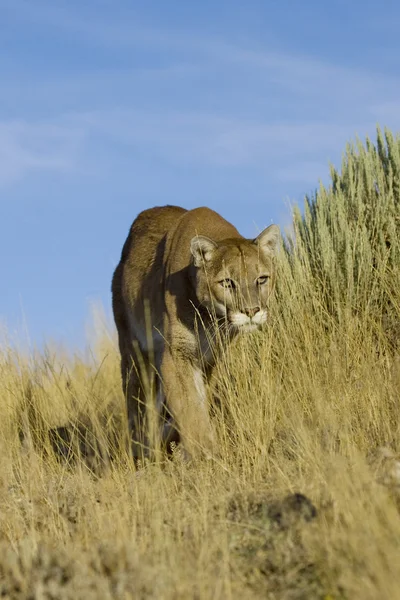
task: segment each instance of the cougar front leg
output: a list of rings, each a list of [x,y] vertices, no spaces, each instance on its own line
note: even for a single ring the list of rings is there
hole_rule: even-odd
[[[123,376],[124,388],[126,392],[126,401],[128,421],[128,425],[133,458],[143,460],[150,457],[150,442],[148,433],[147,404],[148,399],[145,394],[149,392],[147,378],[148,368],[147,361],[143,359],[140,366],[131,354],[128,360],[124,361],[123,370]],[[147,373],[143,372],[145,368]]]
[[[206,389],[202,370],[196,362],[184,358],[178,353],[174,353],[169,349],[165,349],[161,368],[162,382],[168,407],[172,414],[176,423],[180,438],[186,451],[190,456],[194,457],[202,453],[209,457],[215,453],[215,440],[208,410]]]

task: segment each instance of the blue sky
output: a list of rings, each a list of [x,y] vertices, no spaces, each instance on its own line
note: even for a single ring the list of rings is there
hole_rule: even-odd
[[[0,0],[0,274],[1,278],[0,323],[5,323],[12,337],[28,329],[33,345],[50,338],[77,348],[83,346],[90,303],[101,301],[109,311],[111,277],[132,220],[143,208],[170,203],[190,208],[207,204],[233,222],[245,236],[252,236],[272,221],[284,226],[290,221],[290,202],[298,202],[328,176],[329,160],[339,166],[345,143],[356,135],[374,137],[376,123],[400,129],[400,6],[396,2],[267,0],[190,2],[181,0]]]

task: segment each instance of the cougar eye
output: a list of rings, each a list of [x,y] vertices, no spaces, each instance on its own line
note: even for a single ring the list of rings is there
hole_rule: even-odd
[[[220,281],[219,282],[219,283],[222,287],[227,288],[233,289],[235,288],[235,284],[233,280],[228,278]]]
[[[268,282],[269,276],[267,275],[263,276],[261,276],[257,279],[257,283],[258,285],[262,285]]]

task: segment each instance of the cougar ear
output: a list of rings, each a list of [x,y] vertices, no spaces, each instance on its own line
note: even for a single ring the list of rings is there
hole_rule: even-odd
[[[205,236],[198,235],[192,238],[190,245],[191,250],[194,260],[194,265],[199,268],[203,263],[211,260],[213,254],[217,247],[217,243]]]
[[[278,242],[280,238],[280,230],[278,226],[274,224],[272,224],[265,229],[254,239],[253,243],[257,244],[263,252],[271,253],[275,253]]]

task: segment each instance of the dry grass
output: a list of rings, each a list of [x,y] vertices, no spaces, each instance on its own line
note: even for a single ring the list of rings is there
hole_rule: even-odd
[[[372,598],[400,598],[399,553],[400,549],[399,486],[395,471],[399,440],[399,380],[395,361],[382,351],[371,333],[356,326],[343,337],[338,332],[328,333],[307,320],[306,310],[289,331],[277,315],[266,332],[242,339],[224,358],[218,371],[214,419],[217,424],[222,451],[220,461],[185,464],[176,452],[174,460],[147,466],[136,472],[124,448],[126,430],[116,348],[110,341],[103,347],[101,361],[63,360],[50,355],[27,358],[4,349],[0,360],[1,436],[0,591],[5,598]],[[49,429],[78,419],[95,430],[80,446],[86,454],[77,459],[58,460],[49,440]],[[300,498],[293,506],[281,501],[292,493],[303,493],[318,510],[314,519],[312,507]],[[372,452],[382,446],[392,447],[393,457]],[[94,438],[93,452],[87,450]]]
[[[25,356],[4,344],[0,353],[0,507],[0,596],[13,599],[72,598],[226,599],[230,598],[392,600],[400,599],[400,499],[399,464],[400,442],[400,363],[376,311],[345,306],[338,292],[336,310],[329,311],[318,281],[300,244],[290,261],[283,251],[279,259],[280,284],[267,330],[241,339],[223,356],[216,375],[214,418],[222,450],[219,460],[186,464],[177,450],[172,460],[150,464],[137,471],[126,451],[126,425],[119,373],[119,359],[113,336],[99,335],[93,357],[73,358],[53,352]],[[385,266],[375,272],[380,283],[390,282],[391,319],[399,320],[400,281]]]

